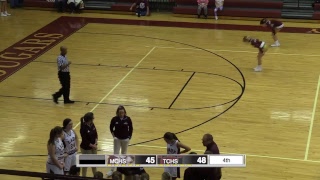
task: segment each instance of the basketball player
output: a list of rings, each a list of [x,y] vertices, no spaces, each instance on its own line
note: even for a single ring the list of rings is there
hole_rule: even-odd
[[[7,12],[7,0],[0,0],[1,8],[1,16],[6,17],[4,16],[9,16],[12,15]]]
[[[277,35],[277,34],[284,26],[284,25],[281,21],[273,20],[269,20],[265,18],[260,21],[260,25],[262,25],[262,26],[270,28],[272,31],[272,35],[274,42],[275,43],[270,46],[274,47],[279,47],[280,45]]]
[[[260,39],[256,39],[246,36],[243,37],[243,42],[247,42],[251,43],[251,45],[259,50],[257,58],[258,60],[258,66],[254,68],[254,71],[258,72],[262,71],[262,58],[267,50],[268,49],[265,42],[258,40]]]
[[[163,137],[165,141],[167,144],[167,154],[180,154],[185,153],[191,150],[191,148],[185,145],[180,142],[175,134],[170,132],[166,132]],[[180,168],[178,167],[165,167],[165,172],[168,172],[172,178],[172,180],[177,180],[175,179],[180,178]],[[182,151],[180,151],[180,147],[181,148],[185,149]]]
[[[72,130],[73,124],[72,120],[68,118],[63,121],[64,137],[63,141],[65,146],[65,153],[69,154],[68,155],[65,159],[65,164],[64,168],[65,174],[69,174],[68,173],[73,165],[76,165],[76,158],[77,152],[79,148],[78,147],[79,144],[78,137],[74,130]]]
[[[63,135],[63,128],[58,126],[57,126],[50,131],[50,136],[47,145],[48,155],[48,159],[46,165],[46,169],[47,173],[54,174],[64,175],[64,170],[63,172],[64,164],[64,160],[65,156],[64,151],[64,146],[62,141]]]
[[[218,12],[218,10],[222,11],[223,9],[224,0],[215,0],[215,8],[214,9],[215,19],[218,20],[217,10]]]

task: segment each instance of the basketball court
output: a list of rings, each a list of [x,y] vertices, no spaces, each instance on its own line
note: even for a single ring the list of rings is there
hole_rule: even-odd
[[[75,31],[48,46],[49,50],[35,56],[33,61],[0,83],[1,119],[2,125],[0,129],[0,166],[5,169],[45,172],[46,146],[50,129],[57,125],[62,125],[62,120],[68,117],[74,121],[75,131],[79,134],[79,119],[87,112],[92,111],[95,115],[95,122],[99,137],[99,154],[111,154],[113,150],[113,141],[109,129],[109,124],[119,104],[124,105],[128,114],[133,120],[134,129],[129,154],[166,154],[166,144],[161,138],[165,132],[182,132],[177,135],[180,140],[201,155],[205,150],[201,141],[203,134],[211,133],[223,154],[247,154],[247,168],[223,168],[223,179],[318,179],[320,160],[319,132],[320,128],[318,106],[320,53],[318,35],[301,33],[279,33],[281,48],[270,48],[263,60],[263,72],[253,72],[256,62],[257,50],[250,45],[242,42],[242,37],[246,35],[258,38],[272,44],[271,32],[253,31],[173,27],[163,25],[153,26],[146,23],[128,25],[122,20],[116,23],[110,23],[102,18],[118,19],[138,19],[128,15],[82,14],[88,19],[66,15],[65,22],[78,22],[79,24],[68,24]],[[15,10],[16,15],[6,19],[2,18],[3,26],[7,31],[0,36],[5,42],[0,47],[4,50],[58,18],[58,14],[51,12]],[[52,102],[51,95],[60,87],[57,76],[56,58],[62,45],[68,46],[68,57],[71,62],[71,99],[77,101],[74,105],[64,105],[62,101],[57,105]],[[204,20],[174,17],[156,14],[146,20],[205,22]],[[247,25],[255,25],[259,23],[250,21],[221,20],[217,23]],[[161,178],[162,168],[147,168],[147,172],[156,180]],[[318,24],[287,22],[285,26],[312,28]],[[0,175],[1,179],[16,180],[29,178]],[[34,19],[39,17],[32,26],[26,22]],[[105,174],[109,169],[97,168]],[[92,18],[97,18],[89,22],[82,21]],[[211,24],[216,23],[212,20],[207,20]]]

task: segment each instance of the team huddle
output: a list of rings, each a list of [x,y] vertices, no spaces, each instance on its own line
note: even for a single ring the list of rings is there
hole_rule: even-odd
[[[243,42],[249,42],[253,47],[258,48],[259,52],[257,57],[258,63],[257,67],[254,68],[254,71],[258,72],[262,71],[262,58],[267,51],[268,49],[268,47],[265,42],[258,39],[247,36],[244,36],[243,38]],[[273,47],[279,47],[280,45],[280,43],[278,39],[277,34],[284,26],[285,25],[281,22],[276,20],[269,20],[264,18],[260,21],[260,25],[270,28],[272,31],[272,35],[274,42],[275,43],[270,46]]]
[[[76,156],[79,149],[80,149],[82,154],[97,154],[97,132],[93,120],[93,113],[90,112],[85,114],[81,119],[81,127],[80,132],[82,139],[81,145],[79,142],[78,137],[73,128],[73,124],[72,120],[68,118],[63,121],[63,127],[57,126],[50,131],[50,135],[47,146],[48,150],[48,159],[46,165],[46,169],[47,173],[61,175],[73,175],[72,170],[76,165]],[[184,180],[194,180],[201,175],[201,179],[219,180],[222,176],[220,168],[188,168],[184,173]],[[163,138],[167,145],[167,154],[173,154],[171,155],[181,154],[189,152],[191,148],[180,141],[174,133],[166,132],[163,137]],[[124,175],[127,176],[138,176],[139,178],[148,179],[149,176],[143,167],[121,168],[119,166],[116,170],[114,169],[107,173],[107,177],[115,177]],[[206,153],[213,154],[219,154],[219,150],[217,144],[213,141],[213,137],[209,134],[205,134],[202,141],[203,145],[207,148]],[[181,176],[179,167],[165,167],[164,170],[163,176],[168,176],[172,180],[182,177]],[[120,106],[117,110],[117,116],[112,119],[118,118],[123,121],[125,118],[129,119],[130,117],[118,112],[124,110],[124,106]],[[122,155],[126,154],[127,145],[121,147],[121,152]],[[82,176],[86,177],[87,168],[83,167],[82,170]],[[128,130],[128,123],[124,123],[120,126]],[[91,151],[85,150],[87,144],[91,145],[92,149]],[[96,168],[93,166],[92,171],[95,176],[98,173]],[[133,156],[132,158],[126,159],[129,163],[134,161]],[[89,134],[91,138],[86,139],[85,134]],[[120,136],[114,131],[112,131],[113,135]],[[120,152],[116,151],[115,156],[119,156]],[[91,130],[84,127],[91,126]],[[126,130],[131,133],[133,131]],[[80,174],[80,168],[78,173]]]

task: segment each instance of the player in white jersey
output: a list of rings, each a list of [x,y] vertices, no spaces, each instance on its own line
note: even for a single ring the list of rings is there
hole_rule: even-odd
[[[76,157],[78,149],[79,144],[78,137],[74,130],[72,129],[73,127],[73,123],[71,119],[68,118],[63,121],[63,127],[64,137],[63,141],[65,146],[65,153],[69,155],[65,158],[64,164],[65,162],[64,171],[67,175],[70,170],[71,166],[76,165]]]
[[[185,153],[191,150],[191,148],[181,143],[178,139],[174,133],[168,132],[166,133],[165,133],[163,137],[167,144],[167,154],[180,154]],[[172,178],[172,180],[177,180],[175,179],[180,178],[180,168],[178,167],[165,167],[165,172],[168,172]],[[185,149],[182,151],[180,151],[180,147],[181,148]]]
[[[218,10],[222,11],[223,10],[224,0],[215,0],[215,8],[214,9],[215,19],[218,20],[217,10],[218,12]]]
[[[63,135],[63,128],[58,126],[56,126],[56,127],[52,129],[50,133],[50,137],[47,144],[48,154],[48,159],[46,165],[46,169],[47,173],[55,174],[64,175],[64,170],[63,172],[64,164],[64,160],[65,156],[64,151],[64,145],[62,141]]]

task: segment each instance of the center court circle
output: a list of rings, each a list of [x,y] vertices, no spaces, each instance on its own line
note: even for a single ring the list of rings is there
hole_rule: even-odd
[[[176,44],[183,45],[206,52],[225,61],[231,65],[234,69],[234,70],[238,72],[241,77],[242,82],[240,82],[232,78],[219,74],[212,73],[208,72],[195,72],[197,73],[206,74],[210,76],[218,76],[226,79],[233,82],[234,83],[238,84],[241,89],[241,91],[238,96],[231,100],[217,105],[213,105],[205,107],[193,108],[170,108],[170,110],[183,110],[198,109],[211,108],[223,105],[230,104],[230,106],[228,107],[223,111],[211,118],[200,123],[196,125],[175,133],[175,134],[179,134],[183,132],[185,132],[200,126],[211,121],[220,116],[232,108],[241,98],[245,91],[246,86],[246,82],[243,74],[237,66],[227,59],[222,56],[215,53],[206,49],[202,48],[192,45],[184,43],[171,40],[164,39],[145,36],[133,35],[128,34],[108,33],[97,33],[83,32],[81,33],[92,34],[104,34],[112,36],[122,36],[131,37],[144,38],[148,39],[164,41],[169,42]],[[139,144],[143,144],[161,139],[163,138],[161,137],[157,138],[128,145],[130,146],[139,145]]]

